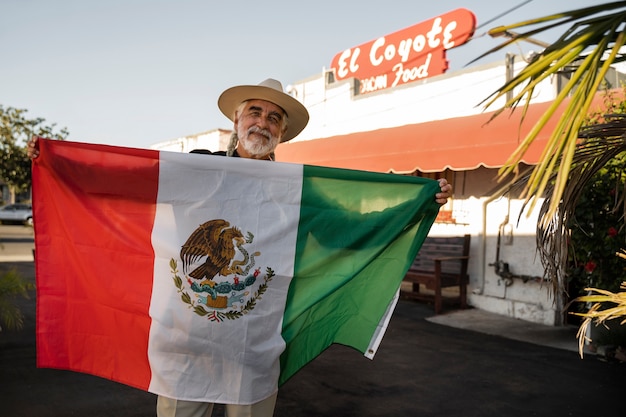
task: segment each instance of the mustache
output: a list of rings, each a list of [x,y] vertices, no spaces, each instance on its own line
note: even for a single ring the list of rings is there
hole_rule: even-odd
[[[260,134],[266,137],[270,141],[274,139],[274,138],[270,131],[269,130],[260,128],[256,126],[253,126],[248,129],[248,135],[252,134],[253,133]]]

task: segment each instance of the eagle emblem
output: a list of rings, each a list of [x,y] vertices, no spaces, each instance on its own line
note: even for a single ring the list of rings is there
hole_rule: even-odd
[[[178,263],[175,259],[170,259],[170,267],[174,281],[183,302],[190,305],[196,314],[208,316],[209,320],[219,322],[225,319],[235,319],[252,310],[265,291],[274,274],[273,270],[267,266],[264,277],[259,267],[250,273],[256,262],[255,258],[262,254],[258,251],[249,254],[244,245],[253,243],[254,236],[249,232],[244,236],[240,229],[223,219],[215,219],[205,222],[193,231],[181,248],[180,255],[184,280],[179,276]],[[192,297],[187,290],[187,286],[196,296]],[[243,259],[236,259],[238,252],[242,255]]]
[[[201,257],[205,257],[204,263],[191,271],[188,275],[197,280],[204,279],[211,282],[216,275],[227,276],[233,273],[243,273],[238,264],[231,265],[235,255],[235,246],[240,248],[245,241],[241,232],[237,227],[230,227],[229,221],[218,219],[205,222],[192,233],[182,247],[180,253],[180,257],[183,263],[183,272],[186,273],[188,268]]]

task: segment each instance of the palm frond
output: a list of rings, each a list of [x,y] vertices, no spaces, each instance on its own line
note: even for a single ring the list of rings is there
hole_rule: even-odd
[[[523,195],[531,211],[539,198],[544,196],[549,190],[552,194],[551,203],[543,217],[548,219],[555,215],[569,179],[569,172],[577,150],[578,133],[582,126],[595,94],[599,90],[602,81],[611,64],[621,59],[620,50],[626,42],[624,27],[626,20],[626,1],[608,3],[542,17],[492,29],[489,34],[505,34],[514,29],[537,26],[514,36],[481,56],[477,59],[506,47],[512,43],[562,25],[572,25],[558,39],[537,56],[520,72],[482,102],[485,107],[493,106],[509,93],[513,95],[495,114],[494,118],[508,108],[512,110],[524,103],[524,114],[536,87],[549,77],[562,71],[568,71],[574,66],[570,81],[558,95],[548,110],[520,143],[518,147],[500,170],[498,178],[501,182],[510,179],[526,152],[552,117],[559,117],[559,121],[543,150],[541,161],[533,170],[527,180]]]
[[[620,325],[626,324],[626,281],[621,286],[622,291],[614,293],[609,291],[595,288],[586,288],[585,290],[589,292],[589,295],[579,297],[573,300],[573,302],[593,303],[587,312],[583,313],[575,313],[573,314],[586,318],[578,329],[577,336],[579,343],[579,354],[583,358],[583,350],[585,341],[591,341],[586,335],[589,327],[594,321],[598,326],[610,320],[621,319]],[[608,303],[611,307],[600,309]]]
[[[508,39],[499,45],[489,50],[470,62],[470,64],[493,53],[503,49],[516,42],[525,40],[548,30],[574,23],[574,24],[563,33],[556,42],[545,49],[549,51],[560,49],[560,43],[569,40],[579,35],[577,29],[586,24],[593,24],[594,20],[593,16],[600,14],[607,14],[611,15],[620,13],[622,9],[626,8],[626,2],[622,1],[618,1],[582,8],[531,19],[508,25],[499,26],[489,30],[488,34],[493,37],[503,36],[507,36]],[[521,28],[531,28],[524,32],[517,33],[511,31]],[[536,26],[544,23],[549,23],[542,26]],[[618,10],[611,14],[610,11]]]

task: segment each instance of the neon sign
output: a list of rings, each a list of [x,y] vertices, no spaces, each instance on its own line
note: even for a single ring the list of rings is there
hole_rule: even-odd
[[[459,8],[445,14],[352,48],[340,52],[331,60],[331,67],[334,71],[336,81],[354,77],[359,79],[361,94],[367,93],[388,88],[444,73],[448,67],[445,51],[465,43],[474,33],[476,20],[475,15],[467,9]]]

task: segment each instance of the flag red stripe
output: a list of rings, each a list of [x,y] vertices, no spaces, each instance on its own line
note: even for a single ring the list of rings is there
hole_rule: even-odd
[[[37,297],[37,366],[90,373],[147,390],[151,375],[147,355],[150,320],[148,315],[152,288],[154,253],[150,242],[158,187],[159,155],[157,151],[125,148],[121,154],[119,148],[81,143],[40,140],[41,155],[33,165],[33,195],[36,255]],[[98,172],[99,178],[89,177],[78,169],[75,160],[102,167]]]

